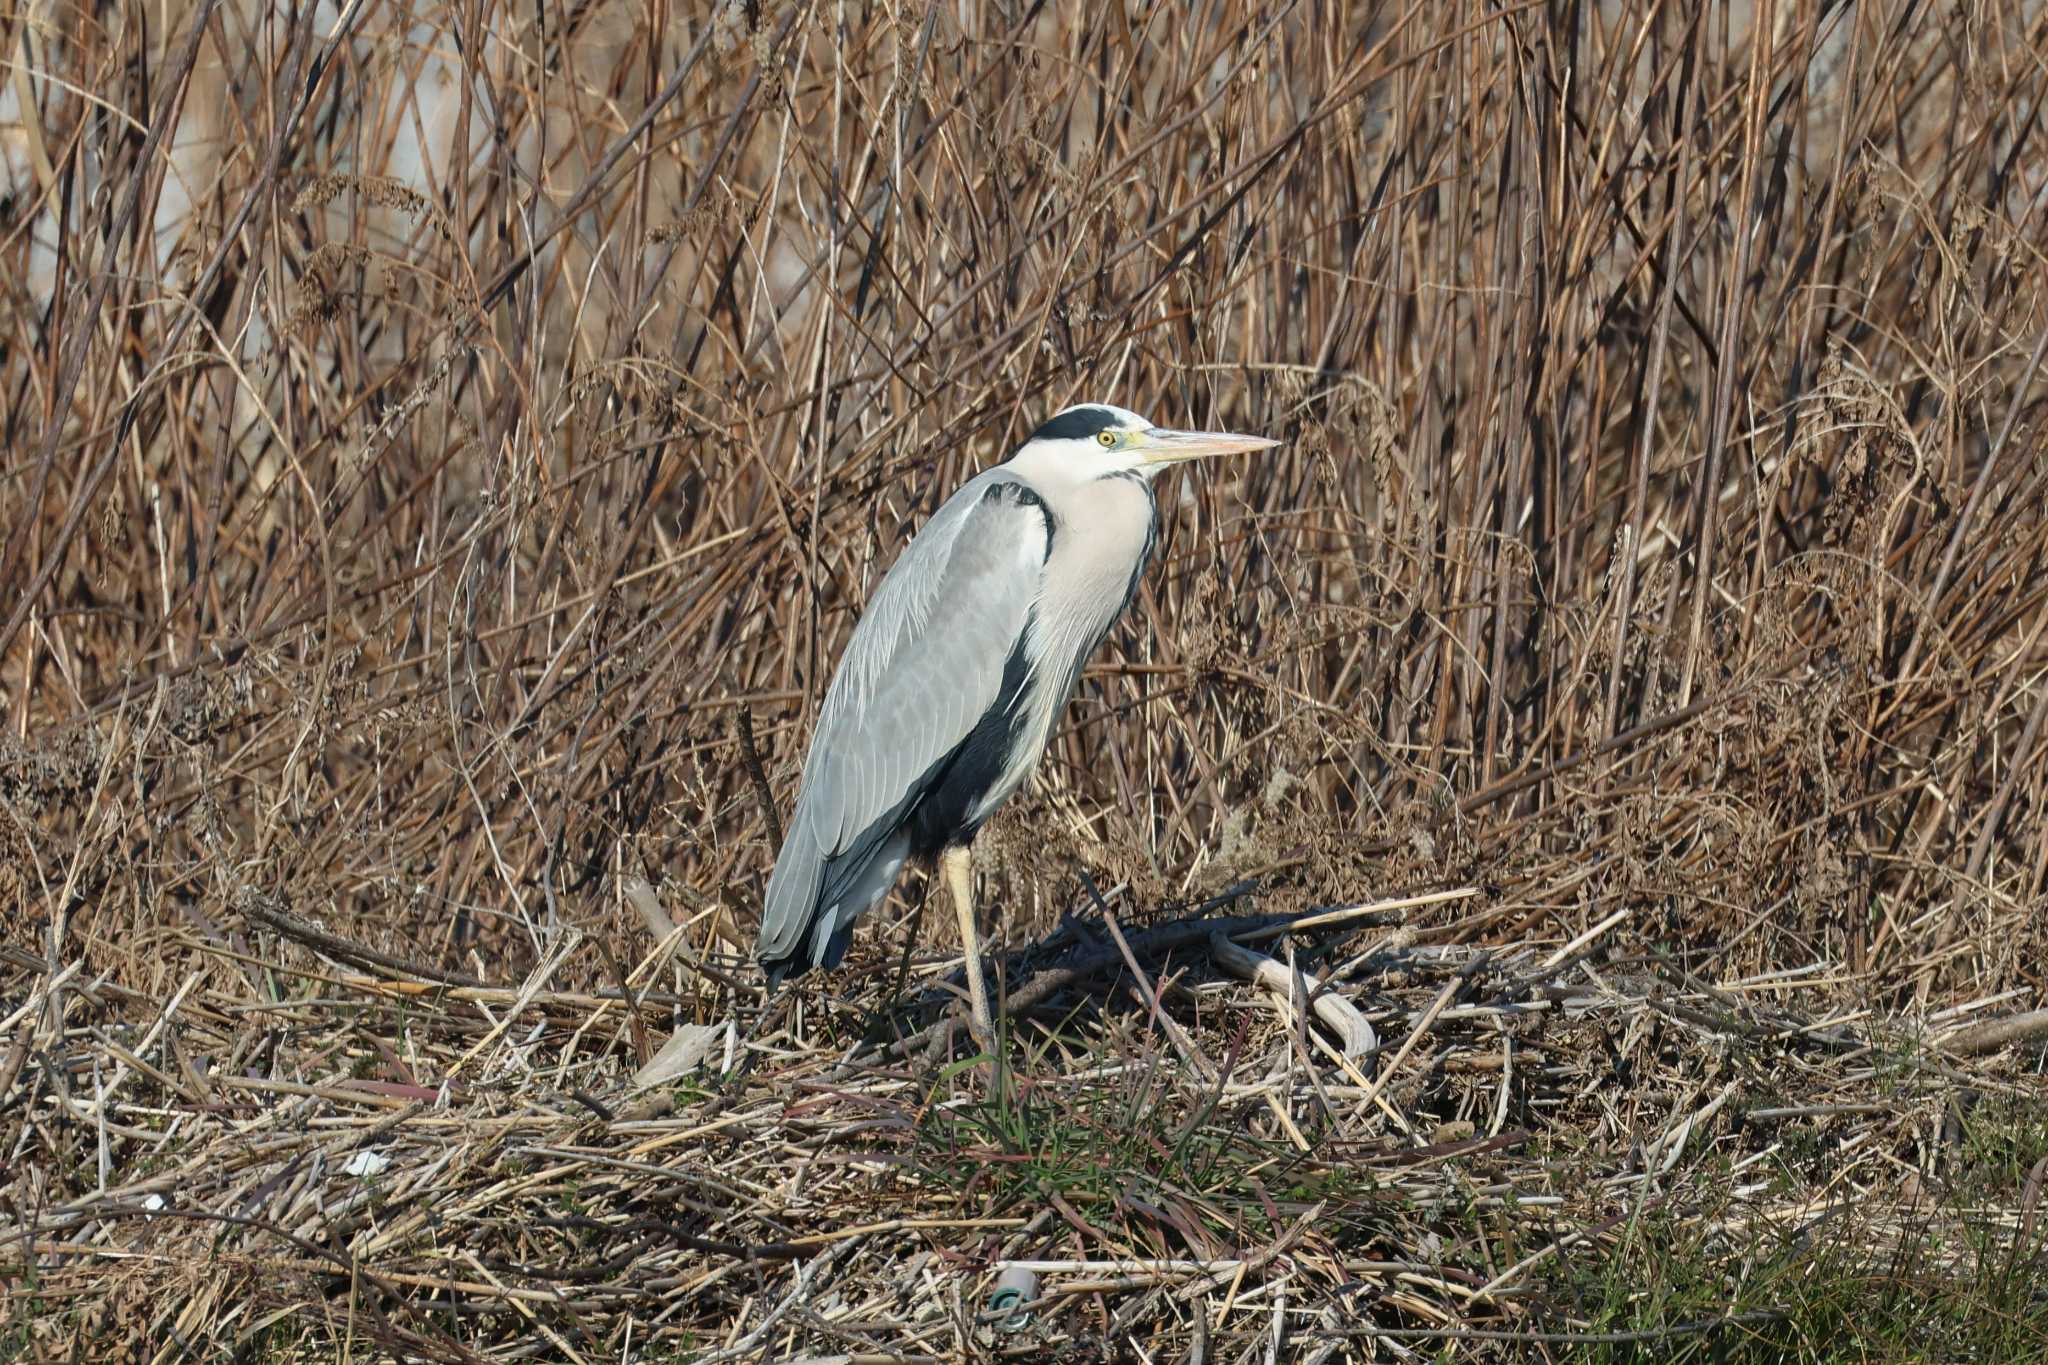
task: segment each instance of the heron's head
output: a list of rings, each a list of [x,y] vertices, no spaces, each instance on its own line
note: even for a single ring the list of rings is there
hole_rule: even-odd
[[[1137,413],[1107,404],[1089,403],[1066,408],[1044,424],[1018,450],[1012,460],[1029,464],[1035,471],[1056,472],[1080,479],[1134,474],[1149,479],[1170,465],[1207,457],[1256,451],[1280,444],[1274,439],[1233,433],[1178,430],[1157,427]]]

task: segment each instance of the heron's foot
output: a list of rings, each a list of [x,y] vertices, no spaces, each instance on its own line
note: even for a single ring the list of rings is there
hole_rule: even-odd
[[[949,983],[943,989],[952,998],[942,1014],[947,1026],[941,1032],[952,1036],[963,1030],[977,1046],[987,1051],[995,1034],[984,1000],[976,998],[972,992],[962,990],[958,985]]]
[[[946,1008],[938,1020],[927,1032],[926,1061],[932,1067],[944,1067],[958,1058],[962,1033],[966,1035],[974,1050],[986,1054],[993,1054],[986,1027],[977,1020],[965,1001],[960,1000]]]
[[[1006,1052],[990,1018],[970,1008],[966,1013],[965,1022],[977,1056],[967,1069],[984,1079],[987,1097],[1009,1103],[1015,1099],[1014,1084]],[[952,1029],[941,1031],[948,1037],[952,1037]]]

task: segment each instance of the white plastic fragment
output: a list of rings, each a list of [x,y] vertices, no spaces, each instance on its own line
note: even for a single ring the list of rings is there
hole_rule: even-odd
[[[366,1177],[379,1174],[389,1167],[391,1161],[387,1156],[369,1149],[362,1149],[353,1153],[344,1164],[342,1168],[343,1173],[351,1176]]]
[[[733,1026],[729,1022],[715,1025],[685,1024],[676,1031],[648,1062],[635,1072],[632,1081],[635,1088],[644,1089],[668,1082],[698,1067],[724,1039]]]

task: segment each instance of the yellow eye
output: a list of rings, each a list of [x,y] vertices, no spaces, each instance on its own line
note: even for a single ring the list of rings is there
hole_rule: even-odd
[[[1118,435],[1115,431],[1105,430],[1097,434],[1098,443],[1106,449],[1115,447],[1118,443]]]

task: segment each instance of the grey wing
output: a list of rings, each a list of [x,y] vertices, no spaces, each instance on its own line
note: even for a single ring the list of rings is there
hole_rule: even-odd
[[[757,958],[775,970],[825,963],[827,947],[880,892],[862,885],[874,861],[903,856],[899,827],[935,769],[959,747],[1000,694],[1006,662],[1025,628],[1040,586],[1051,531],[1041,501],[1013,476],[995,469],[964,485],[916,536],[885,576],[853,632],[826,696],[802,776],[800,794],[766,891]]]

